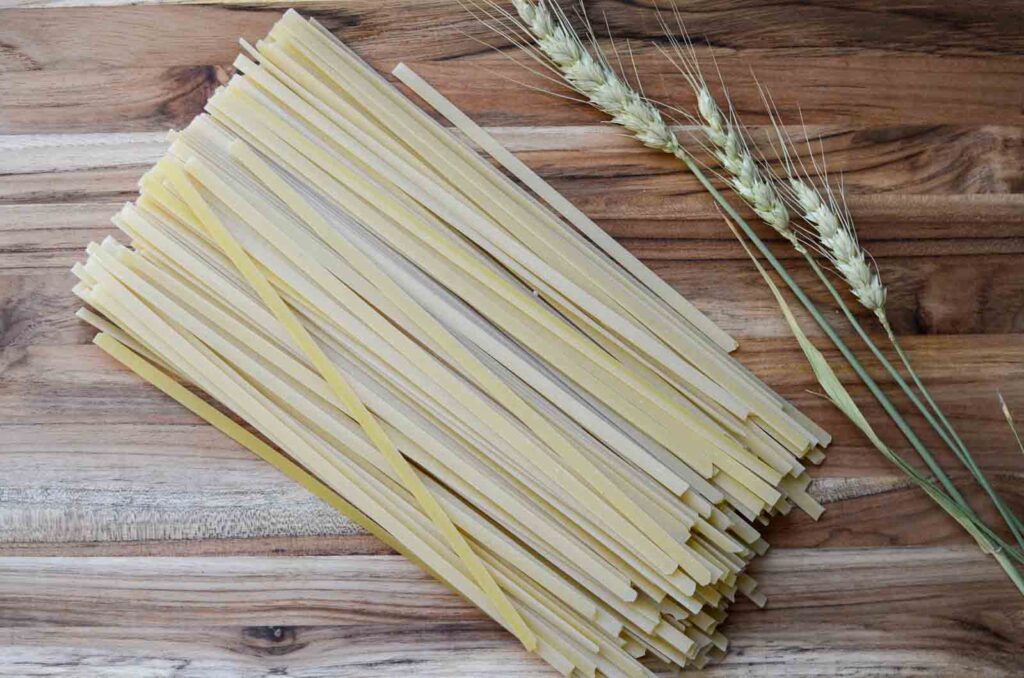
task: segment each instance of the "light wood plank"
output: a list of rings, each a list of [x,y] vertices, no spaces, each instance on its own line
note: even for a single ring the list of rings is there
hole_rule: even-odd
[[[927,196],[977,195],[993,201],[1003,196],[1013,204],[1024,176],[1021,166],[1024,155],[1024,133],[1017,127],[885,127],[858,129],[836,127],[790,128],[791,133],[814,140],[813,152],[819,152],[819,141],[828,155],[830,172],[842,178],[848,196],[876,196],[880,191]],[[643,203],[626,203],[637,218],[652,218],[674,211],[679,197],[694,193],[698,186],[675,161],[641,147],[608,126],[566,125],[553,127],[491,127],[490,132],[540,174],[592,201],[614,180],[624,189],[643,193]],[[76,134],[37,134],[0,136],[0,202],[30,202],[44,195],[55,201],[68,199],[62,185],[74,183],[98,191],[126,193],[134,191],[136,178],[157,160],[167,145],[162,132],[144,133]],[[693,127],[678,127],[678,134],[688,148],[699,154],[701,149]],[[767,153],[772,154],[767,128],[753,128]],[[796,149],[805,157],[812,151],[800,143]],[[138,173],[114,174],[115,170],[130,170]],[[606,206],[596,216],[609,216]]]
[[[0,351],[0,450],[7,470],[0,484],[0,524],[5,525],[2,552],[22,552],[31,544],[52,543],[49,553],[78,552],[82,543],[103,542],[117,552],[123,542],[153,541],[149,553],[217,550],[211,546],[165,543],[185,540],[282,539],[292,536],[328,537],[325,548],[344,548],[336,538],[354,534],[347,524],[266,466],[112,362],[93,347],[31,346]],[[756,353],[740,355],[768,382],[836,435],[837,440],[811,491],[831,507],[819,524],[796,516],[781,520],[768,537],[777,545],[850,545],[966,543],[961,530],[915,490],[825,402],[807,392],[816,388],[791,342],[762,340]],[[1011,404],[1024,402],[1024,341],[1009,337],[980,339],[931,338],[908,342],[908,348],[927,367],[921,371],[974,451],[978,461],[1012,505],[1024,510],[1023,473],[1019,453],[995,406],[995,390],[1001,389]],[[950,375],[941,359],[953,355],[963,371]],[[900,441],[892,426],[879,426],[880,433],[889,441]],[[962,487],[971,487],[961,473],[953,473]],[[974,493],[978,506],[985,506],[984,498]]]
[[[505,634],[500,634],[476,612],[397,557],[223,559],[219,558],[0,558],[0,599],[21,601],[14,626],[0,631],[0,638],[26,664],[55,667],[56,675],[89,675],[90,667],[117,665],[174,676],[266,675],[274,671],[287,676],[437,675],[442,676],[549,676]],[[1015,676],[1024,629],[1000,603],[1011,590],[998,569],[974,549],[781,550],[758,561],[757,575],[774,602],[763,612],[741,602],[733,617],[733,654],[709,675],[816,676],[841,665],[850,676],[873,677],[899,666],[901,675],[958,678],[968,673],[998,678]],[[189,630],[169,625],[169,613]]]
[[[347,537],[364,532],[271,467],[205,424],[98,424],[93,425],[4,426],[0,451],[5,461],[5,473],[0,485],[0,525],[4,525],[0,543],[47,543],[159,541],[303,537]]]
[[[295,678],[407,678],[411,675],[438,678],[557,678],[557,674],[536,657],[529,655],[504,631],[484,622],[447,624],[416,623],[403,625],[315,626],[172,627],[30,627],[0,628],[0,640],[10,661],[0,662],[0,677],[25,678],[26,671],[58,678],[262,678],[272,676]]]

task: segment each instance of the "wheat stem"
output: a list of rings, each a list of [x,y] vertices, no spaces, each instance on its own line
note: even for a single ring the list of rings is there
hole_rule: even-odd
[[[560,71],[569,85],[646,145],[670,154],[681,160],[722,208],[740,227],[811,315],[903,434],[930,468],[934,465],[940,472],[935,474],[951,494],[928,492],[932,497],[962,524],[968,524],[998,551],[1008,553],[1020,562],[1024,562],[1024,555],[1009,545],[985,525],[958,493],[916,434],[838,334],[749,225],[717,189],[691,156],[684,149],[655,106],[621,79],[602,58],[594,58],[584,46],[561,14],[554,16],[549,1],[512,0],[522,22],[520,26],[532,36],[540,49]],[[864,294],[856,296],[864,305],[884,303],[884,292],[880,295],[876,292],[877,277],[863,276],[858,267],[867,260],[856,259],[844,276],[848,283],[852,280],[864,287]],[[767,222],[794,245],[798,245],[820,273],[820,268],[789,228],[788,213],[785,220],[766,201],[760,208],[772,220]],[[765,191],[763,182],[752,172],[744,159],[738,157],[740,170],[747,165],[742,184],[753,199],[772,200],[773,194]],[[877,350],[866,333],[862,333],[868,344]],[[953,504],[938,500],[939,494]],[[739,152],[739,145],[731,147]]]
[[[922,409],[926,417],[958,458],[987,493],[1019,545],[1024,549],[1024,522],[1014,514],[1005,501],[991,485],[951,423],[936,403],[913,367],[887,320],[883,318],[882,324],[893,347],[912,380],[944,427],[952,438],[952,442],[944,435],[941,429],[932,422],[927,411]]]
[[[684,163],[732,220],[741,228],[744,234],[754,245],[829,338],[893,421],[902,429],[906,423],[874,381],[799,285],[745,220],[690,159],[683,159]],[[991,530],[965,503],[957,501],[934,485],[927,477],[923,476],[911,465],[878,441],[873,439],[873,443],[890,461],[894,463],[978,540],[986,544],[991,552],[1005,552],[1019,562],[1024,564],[1024,553],[1009,545]],[[810,262],[834,293],[839,295],[816,262],[811,257]],[[1019,576],[1016,572],[1011,578]]]
[[[830,293],[850,323],[855,329],[864,342],[881,361],[888,367],[890,372],[899,382],[903,380],[893,369],[891,365],[885,358],[857,320],[840,294],[813,257],[804,250],[805,258],[812,270]],[[892,417],[932,473],[937,477],[951,497],[966,508],[970,508],[967,501],[956,488],[952,481],[918,437],[910,432],[909,427],[901,418]],[[888,408],[883,405],[887,413],[891,415]]]
[[[1018,431],[1013,417],[1001,393],[998,394],[1002,412],[1013,435],[1022,453],[1024,453],[1024,441]]]
[[[869,336],[825,276],[790,224],[784,200],[776,190],[774,173],[755,158],[736,123],[734,115],[725,116],[700,73],[694,55],[685,55],[673,38],[678,60],[666,55],[684,76],[696,95],[698,112],[705,136],[715,149],[713,153],[730,177],[728,183],[765,223],[785,237],[810,263],[860,337],[944,442],[989,496],[1020,546],[1024,547],[1021,521],[1016,517],[984,476],[963,442],[917,375],[891,329],[885,307],[887,294],[876,267],[868,264],[869,255],[859,244],[850,214],[839,205],[827,187],[827,198],[811,183],[797,173],[788,151],[788,144],[770,101],[766,101],[781,144],[781,156],[786,169],[790,198],[806,223],[812,226],[818,246],[814,248],[829,261],[860,303],[876,315],[909,375],[927,403],[922,403],[907,382]],[[917,452],[951,495],[963,505],[968,504],[927,449],[911,440]]]
[[[948,492],[952,484],[947,476],[876,383],[806,294],[751,227],[690,159],[683,159],[684,163],[727,214],[739,226],[797,298],[859,377],[915,449]],[[995,534],[981,520],[954,488],[951,494],[944,493],[933,487],[926,492],[963,525],[965,520],[984,535],[985,541],[995,545],[992,550],[1007,550],[1017,560],[1024,564],[1024,553],[1018,552]],[[895,453],[885,452],[886,456],[908,474],[920,485],[931,482]],[[805,253],[813,269],[851,317],[852,313],[842,300],[841,296],[814,259]],[[936,500],[936,492],[944,498],[945,502]]]

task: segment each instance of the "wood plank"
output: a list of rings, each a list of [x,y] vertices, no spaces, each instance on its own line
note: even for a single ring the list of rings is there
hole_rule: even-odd
[[[930,257],[927,251],[899,257],[875,256],[889,291],[887,306],[894,329],[899,334],[975,334],[1020,333],[1024,325],[1024,282],[1019,274],[1024,264],[1019,254]],[[739,336],[788,337],[789,332],[763,282],[736,243],[729,243],[729,248],[735,248],[737,260],[715,262],[695,261],[683,258],[647,260],[648,265],[664,279],[675,286],[725,329],[738,328]],[[834,303],[812,273],[795,260],[786,264],[794,278],[821,309],[834,309]],[[850,302],[861,322],[872,332],[876,326],[864,308]],[[850,337],[852,333],[837,310],[830,319],[841,335]],[[809,335],[820,335],[818,328],[809,321],[803,325]],[[649,249],[633,247],[642,259],[648,257]],[[862,240],[869,251],[878,251],[870,241]]]
[[[107,427],[103,442],[92,446],[69,444],[63,451],[44,452],[3,444],[10,474],[0,485],[0,525],[4,525],[0,556],[49,556],[338,555],[390,553],[386,547],[242,451],[217,456],[219,443],[174,455],[195,438],[181,427],[149,426],[145,428],[147,443],[131,444],[118,434],[121,427]],[[819,471],[810,491],[828,508],[817,523],[799,512],[775,520],[765,536],[776,550],[797,547],[861,548],[972,545],[972,541],[955,522],[936,509],[933,503],[876,457],[877,476],[832,477],[844,472],[842,459],[856,454],[840,446],[831,453],[840,461]],[[982,462],[994,485],[1016,511],[1024,510],[1023,471],[1002,473]],[[979,490],[965,492],[989,524],[1000,525],[999,517]],[[180,442],[172,446],[155,442],[158,436],[170,433]],[[953,475],[959,487],[971,488],[972,482],[961,472]],[[76,435],[91,433],[89,427],[75,427]]]
[[[847,127],[817,127],[806,130],[816,153],[824,147],[832,176],[841,176],[847,196],[881,198],[880,193],[927,196],[978,196],[994,202],[1002,198],[1019,207],[1019,189],[1024,183],[1024,131],[1017,127],[884,127],[853,130]],[[655,218],[676,212],[691,196],[703,194],[698,184],[672,159],[642,147],[607,126],[570,125],[557,127],[499,127],[488,130],[525,162],[599,218]],[[160,157],[167,145],[162,133],[111,134],[0,135],[0,203],[60,202],[120,198],[135,194],[137,178]],[[693,127],[679,127],[679,137],[697,154],[701,150]],[[622,206],[622,199],[601,201],[611,182],[630,198]],[[767,129],[755,127],[753,131],[771,156]],[[796,149],[805,159],[810,151],[801,142]],[[798,140],[804,138],[803,129],[789,128]]]
[[[851,197],[849,201],[857,215],[859,237],[877,258],[1012,255],[1024,253],[1024,196],[929,196],[883,195]],[[576,205],[607,204],[609,216],[597,218],[602,227],[647,261],[737,261],[745,257],[719,215],[705,199],[667,201],[683,205],[678,212],[652,217],[631,215],[629,205],[649,202],[646,190],[619,194],[620,200],[607,198],[615,184],[605,181],[602,194],[596,185],[584,187],[584,182],[574,180],[561,191],[576,198]],[[0,204],[0,270],[35,273],[54,268],[67,268],[80,258],[85,243],[110,234],[125,236],[108,223],[124,201],[88,201]],[[797,254],[780,246],[776,255],[783,259],[794,259]],[[780,240],[765,232],[764,240],[781,244]],[[137,196],[128,191],[122,197],[129,200]],[[900,229],[891,227],[898,219]],[[603,211],[591,208],[591,215]],[[60,175],[54,175],[54,183],[58,183]]]
[[[256,624],[296,624],[321,625],[373,623],[395,625],[418,621],[450,622],[486,620],[485,614],[400,556],[349,556],[290,558],[23,558],[0,558],[0,622],[3,626],[64,625],[134,626],[159,625],[166,614],[173,614],[177,623],[229,626]],[[39,580],[50,582],[46,588],[36,585]],[[53,595],[61,590],[66,596]]]
[[[372,555],[395,555],[395,552],[371,535],[362,532],[344,535],[321,535],[313,537],[278,537],[202,538],[161,540],[150,538],[129,539],[112,541],[68,541],[64,542],[32,541],[0,542],[0,556],[13,557],[45,556],[115,557],[120,556],[143,557],[243,557],[266,556],[281,557]]]
[[[872,0],[812,0],[795,5],[753,5],[742,0],[620,3],[613,0],[585,0],[585,5],[599,35],[606,35],[605,18],[613,36],[641,42],[664,37],[655,6],[668,13],[675,5],[690,35],[702,43],[724,48],[856,48],[990,57],[1003,54],[1020,54],[1024,47],[1024,24],[1015,0],[992,0],[968,6],[954,0],[922,0],[909,7],[895,7]],[[138,33],[159,30],[151,18],[157,16],[160,25],[178,27],[182,35],[200,31],[211,39],[194,39],[182,50],[176,34],[145,45],[133,56],[141,61],[207,59],[203,63],[221,63],[212,59],[240,36],[262,37],[283,5],[277,0],[254,0],[224,8],[215,3],[155,0],[0,0],[0,8],[8,10],[8,28],[0,36],[8,46],[0,63],[9,67],[69,65],[73,54],[81,60],[123,64],[129,55],[117,48],[118,40],[135,41]],[[393,48],[409,35],[426,54],[458,48],[465,52],[479,48],[463,32],[482,38],[488,35],[455,0],[431,0],[410,6],[405,0],[299,0],[287,4],[335,29],[344,28],[353,39]],[[91,41],[65,32],[68,22],[104,37]],[[64,43],[59,61],[39,46],[56,37]],[[118,23],[103,23],[101,16],[115,17]],[[431,30],[437,26],[448,26],[450,31]],[[793,25],[802,26],[800,31],[786,30]]]
[[[749,68],[756,63],[759,80],[769,86],[785,120],[798,120],[801,110],[810,124],[875,125],[1020,125],[1022,113],[1012,97],[1024,84],[1024,58],[1010,57],[979,61],[964,57],[881,55],[820,56],[812,54],[747,51],[717,56],[736,106],[749,125],[767,122]],[[183,126],[200,112],[209,94],[229,77],[229,63],[200,66],[157,68],[122,67],[91,70],[53,70],[0,72],[0,89],[14,94],[0,101],[0,134],[55,132],[121,132],[154,131]],[[486,54],[468,59],[436,61],[410,61],[411,66],[440,89],[477,121],[486,125],[548,125],[597,124],[603,120],[596,111],[522,86],[547,87],[547,81],[529,74],[501,54]],[[693,105],[677,75],[657,55],[639,55],[636,60],[649,97],[683,109]],[[402,57],[372,60],[379,69],[387,73]]]
[[[802,128],[796,122],[785,130],[794,140],[794,157],[811,168],[824,151],[832,177],[842,176],[847,195],[876,194],[881,191],[918,195],[1006,194],[1019,192],[1022,182],[1020,161],[1024,153],[1024,133],[1019,127],[915,126],[889,126],[867,127],[821,126]],[[499,128],[500,138],[530,166],[550,179],[573,180],[595,180],[626,177],[649,180],[656,191],[670,177],[679,195],[678,175],[685,175],[677,161],[643,147],[609,126],[577,126],[573,127]],[[676,129],[682,144],[696,156],[705,158],[699,129],[682,123]],[[778,142],[770,128],[753,126],[751,136],[768,158],[775,158]],[[699,185],[687,181],[682,188],[688,193],[696,191]],[[804,140],[814,142],[809,149]]]
[[[64,266],[55,273],[26,275],[14,274],[0,274],[0,347],[26,345],[39,343],[80,344],[91,342],[94,333],[87,324],[75,318],[74,313],[81,305],[70,292],[76,280],[73,274]]]
[[[0,56],[0,71],[93,70],[99,67],[185,68],[215,64],[231,64],[238,52],[238,41],[241,37],[253,43],[264,36],[280,15],[280,11],[236,11],[229,7],[203,6],[165,6],[153,7],[61,8],[57,10],[25,9],[4,9],[0,26],[0,41],[4,46]]]
[[[32,544],[53,543],[52,554],[84,549],[73,545],[101,541],[120,553],[124,542],[151,542],[143,553],[217,551],[209,545],[170,542],[225,539],[285,540],[289,536],[327,537],[324,549],[345,548],[336,538],[354,534],[350,526],[285,479],[91,347],[5,348],[0,376],[0,450],[5,460],[5,477],[0,483],[0,524],[6,526],[0,553],[24,552]],[[812,492],[831,507],[822,521],[816,524],[798,515],[779,520],[769,537],[778,545],[828,544],[841,546],[906,545],[968,542],[961,530],[915,490],[826,403],[806,392],[816,388],[791,343],[764,341],[757,352],[740,355],[762,377],[837,436],[828,462],[817,472]],[[1019,453],[994,404],[996,388],[1001,388],[1011,404],[1024,403],[1024,342],[1016,341],[1016,353],[1007,354],[1007,343],[973,341],[935,338],[908,343],[916,357],[954,356],[962,371],[951,375],[938,360],[920,360],[923,375],[972,448],[979,463],[1011,504],[1024,510],[1023,470]],[[267,543],[257,548],[308,549],[311,543]],[[969,487],[954,461],[944,461],[963,487]],[[890,425],[878,427],[883,438],[898,440]],[[987,503],[975,492],[977,507]]]
[[[896,330],[900,335],[941,334],[983,335],[1018,334],[1024,329],[1024,281],[1018,273],[1024,265],[1024,254],[982,254],[967,256],[932,256],[925,247],[919,252],[915,243],[899,244],[908,254],[896,257],[876,257],[889,290],[888,312]],[[730,256],[708,260],[699,258],[707,248],[702,241],[629,240],[625,243],[653,269],[727,331],[741,339],[788,338],[792,335],[759,274],[736,243],[719,243]],[[120,235],[110,226],[81,230],[82,241],[56,251],[46,248],[41,254],[14,250],[11,270],[0,266],[0,308],[5,315],[0,327],[0,346],[82,344],[92,338],[85,325],[72,316],[82,303],[70,293],[75,281],[68,268],[84,258],[84,244],[109,234]],[[791,259],[788,264],[794,277],[823,310],[834,305],[824,288],[801,263]],[[876,323],[865,310],[851,301],[852,307],[870,333],[877,331]],[[832,320],[839,334],[854,338],[853,331],[838,314]],[[822,334],[809,319],[803,326],[811,336]],[[982,242],[979,247],[998,248],[999,242]],[[670,256],[653,251],[659,246],[675,253]],[[1009,337],[1005,341],[1012,346],[1019,340]],[[866,240],[869,250],[879,250]]]
[[[125,423],[177,424],[197,422],[160,395],[142,384],[92,345],[13,345],[0,350],[0,423],[18,424]],[[1012,450],[994,398],[998,390],[1018,412],[1024,400],[1024,337],[1017,335],[967,335],[963,336],[906,337],[903,342],[927,384],[957,426],[981,449],[991,447]],[[738,358],[782,395],[838,435],[850,434],[850,444],[863,445],[851,429],[836,428],[840,423],[829,405],[816,396],[817,388],[801,354],[790,338],[760,337],[739,350]],[[864,360],[879,382],[891,388],[891,380],[869,361]],[[855,378],[845,369],[836,371],[852,385]],[[87,337],[92,334],[84,323],[76,330]],[[857,397],[867,395],[854,384],[850,391]],[[826,355],[835,360],[833,350],[825,349]]]
[[[115,8],[0,10],[3,49],[0,88],[15,95],[0,101],[0,132],[157,129],[182,123],[199,112],[209,91],[226,77],[237,36],[257,37],[276,15],[275,11],[240,12],[202,6],[153,6]],[[811,123],[902,124],[1020,124],[1022,115],[1014,96],[1024,79],[1024,59],[1020,55],[1018,18],[984,30],[1005,33],[1017,48],[978,60],[953,47],[948,54],[910,54],[890,49],[892,41],[863,45],[856,52],[833,44],[810,46],[779,45],[767,37],[738,49],[712,48],[740,112],[762,118],[759,94],[749,74],[749,64],[757,64],[758,78],[772,90],[783,113],[795,114],[798,104]],[[509,78],[545,85],[502,55],[478,44],[478,38],[491,39],[487,29],[474,23],[456,2],[418,4],[416,10],[388,11],[386,4],[337,5],[312,12],[385,71],[401,60],[409,61],[485,124],[549,124],[598,118],[511,82]],[[650,97],[675,105],[689,105],[681,78],[643,38],[635,43],[637,70]],[[737,6],[732,9],[760,20],[762,37],[773,33],[764,29],[766,18]],[[617,13],[636,26],[636,10],[623,6]],[[959,44],[970,44],[970,31],[957,36]],[[952,12],[946,22],[957,23],[964,13]],[[872,12],[860,11],[860,21],[872,21]],[[183,50],[180,36],[196,47]],[[843,30],[855,30],[847,20]],[[642,13],[652,23],[652,12]],[[997,7],[991,16],[1003,16]],[[90,39],[99,32],[105,39]]]
[[[823,50],[732,50],[713,54],[737,110],[747,124],[765,124],[767,120],[760,93],[750,73],[753,68],[759,82],[770,90],[784,120],[799,120],[801,112],[809,125],[833,124],[862,126],[956,124],[1020,125],[1024,118],[1015,96],[1024,81],[1024,57],[1003,57],[986,59],[846,51],[838,55]],[[551,88],[547,79],[523,73],[523,68],[505,57],[487,52],[471,59],[420,62],[409,58],[410,65],[482,125],[537,124],[578,124],[583,120],[602,121],[602,115],[586,106],[553,99],[549,93],[522,88],[517,82],[541,88]],[[637,70],[648,98],[686,110],[695,104],[682,78],[655,48],[635,47]],[[389,72],[392,63],[377,61],[374,65]],[[474,67],[465,69],[467,60]]]
[[[0,677],[24,678],[27,671],[54,677],[111,678],[113,671],[135,678],[230,678],[268,676],[298,678],[406,678],[411,675],[441,678],[555,678],[559,675],[534,656],[527,654],[510,635],[490,624],[481,622],[442,624],[420,623],[402,625],[398,631],[394,625],[326,626],[292,626],[266,625],[239,627],[99,627],[93,626],[0,628],[6,662],[0,663]]]
[[[795,4],[751,3],[740,0],[686,0],[670,3],[652,1],[632,3],[627,8],[612,0],[597,0],[586,3],[599,35],[604,34],[603,16],[608,15],[611,35],[632,39],[659,37],[662,33],[656,7],[671,12],[673,6],[677,7],[688,34],[707,44],[732,48],[801,46],[818,48],[887,49],[909,52],[992,55],[1002,53],[1020,54],[1024,43],[1021,39],[1024,24],[1018,6],[1011,0],[987,0],[983,3],[966,4],[955,0],[928,0],[896,5],[875,0],[809,0]]]
[[[1,613],[6,626],[58,625],[161,626],[167,607],[183,601],[177,621],[214,626],[293,623],[298,609],[310,625],[384,624],[399,625],[420,620],[441,622],[485,620],[484,614],[398,555],[283,558],[84,558],[0,557],[0,594],[5,602],[17,599],[27,602],[15,610],[5,605]],[[863,612],[881,616],[902,609],[908,613],[985,610],[1011,587],[992,560],[975,549],[931,548],[908,549],[820,549],[814,563],[808,561],[808,549],[780,549],[757,561],[754,574],[777,603],[771,606],[775,611],[788,610],[792,622],[801,620],[792,610],[814,607],[830,592],[844,591],[843,606],[823,606],[818,616],[840,621],[846,613]],[[974,594],[950,600],[951,586],[960,586]],[[753,611],[754,606],[742,600],[735,607]],[[929,591],[944,591],[946,595],[922,595]],[[96,600],[106,601],[104,608],[94,608]],[[1024,628],[1009,632],[1018,639]]]
[[[0,133],[99,131],[129,132],[162,130],[183,127],[199,112],[216,87],[227,80],[228,72],[221,66],[162,68],[0,72],[0,90],[14,95],[4,97],[0,105]]]
[[[814,521],[798,511],[774,521],[765,535],[774,549],[805,548],[864,548],[937,546],[954,544],[969,547],[977,545],[956,521],[937,508],[934,502],[902,476],[862,476],[841,478],[818,477],[813,481],[811,492],[828,508],[819,521]],[[983,519],[1007,539],[1013,539],[987,496],[956,462],[944,463],[955,483]],[[1024,469],[1002,474],[996,467],[979,461],[992,485],[1017,515],[1024,511],[1024,493],[1020,490]],[[850,456],[849,451],[841,447],[832,452],[832,459]],[[815,476],[825,476],[833,474],[830,460]],[[895,468],[890,466],[886,472],[896,474]],[[881,462],[877,455],[872,461]]]
[[[29,345],[0,347],[0,423],[34,424],[51,423],[93,423],[99,419],[108,423],[143,421],[147,423],[176,424],[197,422],[159,394],[145,386],[96,347],[89,345]],[[954,418],[972,418],[987,425],[999,422],[1002,414],[993,406],[998,388],[1013,407],[1018,396],[1024,396],[1024,337],[1016,335],[967,335],[904,338],[905,349],[919,367],[918,371],[938,399],[952,404],[947,413]],[[828,409],[817,396],[805,393],[815,385],[804,358],[791,339],[762,338],[737,354],[740,360],[780,393],[816,410]],[[864,363],[883,386],[892,382],[866,359]],[[855,378],[844,369],[836,368],[840,377],[852,382]],[[824,349],[826,357],[836,358],[831,349]],[[860,394],[855,386],[850,393]]]
[[[6,465],[0,488],[0,523],[6,526],[0,541],[8,543],[167,541],[256,538],[269,539],[292,537],[345,537],[364,532],[271,467],[204,423],[152,424],[109,424],[99,421],[92,425],[3,426],[2,452]]]
[[[0,167],[5,175],[32,174],[124,166],[153,165],[167,149],[166,133],[115,133],[111,134],[68,134],[0,136],[0,149],[4,152]]]
[[[84,245],[92,241],[98,242],[108,235],[128,240],[121,231],[110,223],[110,218],[121,208],[122,202],[74,202],[70,203],[34,203],[10,205],[0,205],[0,272],[27,275],[42,273],[59,280],[65,292],[69,289],[66,284],[69,280],[60,275],[83,257]]]
[[[0,637],[19,659],[56,667],[51,675],[79,675],[80,667],[118,665],[130,667],[174,667],[176,676],[227,676],[249,671],[270,674],[278,666],[290,676],[435,675],[448,676],[549,675],[537,664],[525,667],[526,654],[476,612],[397,557],[346,558],[160,559],[106,558],[0,558],[0,600],[19,601],[13,627],[0,630]],[[709,675],[816,676],[836,665],[849,668],[845,675],[868,677],[899,671],[900,675],[959,678],[964,675],[1015,676],[1024,630],[1001,602],[1011,591],[998,568],[974,549],[779,550],[758,561],[757,576],[773,601],[764,612],[741,602],[732,618],[733,653]],[[187,626],[168,627],[170,611],[175,623]]]

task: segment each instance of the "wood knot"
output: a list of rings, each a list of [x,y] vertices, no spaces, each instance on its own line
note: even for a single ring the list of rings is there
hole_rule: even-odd
[[[243,646],[250,653],[261,656],[276,656],[285,655],[303,648],[308,643],[298,642],[298,631],[295,627],[287,626],[253,626],[243,628],[242,633]]]

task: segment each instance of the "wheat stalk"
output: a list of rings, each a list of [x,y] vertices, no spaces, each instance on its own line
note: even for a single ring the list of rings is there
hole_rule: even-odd
[[[516,11],[542,51],[559,69],[567,81],[593,105],[609,115],[646,145],[681,158],[687,153],[657,107],[625,82],[605,62],[594,58],[578,38],[552,11],[548,2],[535,3],[528,0],[512,0]],[[684,64],[677,63],[695,91],[702,131],[714,148],[714,154],[729,176],[728,183],[764,222],[802,251],[797,233],[792,227],[784,199],[776,189],[772,177],[767,176],[733,121],[725,115],[706,84],[695,70]],[[869,264],[865,251],[859,245],[849,221],[840,217],[809,182],[791,174],[790,187],[804,220],[814,228],[821,251],[844,279],[862,305],[883,318],[886,293],[877,273]]]
[[[623,126],[647,146],[674,155],[682,153],[678,138],[666,123],[660,111],[619,77],[607,64],[593,57],[573,32],[554,16],[546,2],[536,3],[525,0],[512,0],[521,20],[545,55],[557,66],[566,80],[593,105],[613,118],[613,122]]]
[[[779,142],[777,153],[785,170],[785,178],[777,178],[765,159],[758,163],[775,182],[788,187],[788,200],[801,214],[818,246],[813,248],[823,255],[848,285],[855,298],[877,317],[900,361],[927,405],[923,403],[866,333],[806,251],[794,243],[829,290],[853,327],[936,432],[987,493],[1019,545],[1024,547],[1024,525],[993,488],[975,461],[964,443],[917,373],[893,331],[886,309],[886,288],[882,285],[879,272],[865,249],[859,245],[852,217],[843,200],[835,198],[824,170],[824,159],[818,164],[810,152],[812,166],[823,189],[819,190],[809,178],[811,173],[801,160],[794,161],[791,150],[795,145],[782,125],[771,97],[762,89],[762,95]],[[669,57],[684,75],[698,97],[698,109],[703,119],[720,120],[724,117],[702,77],[692,47],[686,55],[676,40],[672,39],[679,62]],[[930,457],[923,457],[954,499],[967,506],[967,502]],[[735,115],[726,122],[727,138],[744,139],[743,133],[734,130]],[[746,162],[754,162],[748,147],[741,143]],[[712,141],[723,136],[707,134]],[[731,167],[723,162],[725,169],[732,172]],[[706,135],[711,125],[704,127]]]
[[[995,491],[975,462],[969,451],[920,378],[894,333],[886,311],[886,289],[870,254],[859,244],[852,218],[843,200],[836,200],[825,173],[811,155],[813,167],[823,188],[819,190],[809,178],[810,173],[802,161],[792,159],[795,145],[781,124],[771,97],[762,89],[762,95],[779,142],[776,152],[785,170],[784,178],[778,178],[766,160],[755,159],[730,103],[730,116],[724,114],[702,75],[697,58],[676,11],[677,24],[686,41],[686,49],[673,37],[663,18],[661,24],[675,52],[662,51],[688,82],[696,95],[700,127],[724,170],[732,176],[730,184],[766,224],[783,234],[803,256],[829,290],[853,327],[932,427],[988,494],[1019,544],[1024,548],[1024,526]],[[770,211],[764,206],[782,203],[784,199],[775,186],[785,187],[786,198],[810,228],[798,231],[832,266],[849,287],[855,298],[878,319],[901,362],[927,404],[923,403],[866,333],[822,272],[795,231],[785,220],[785,208]],[[967,507],[966,501],[934,460],[919,449],[919,454],[954,499]]]
[[[646,145],[672,155],[682,161],[766,259],[815,320],[949,494],[951,501],[940,501],[931,490],[928,494],[977,538],[983,549],[993,554],[1024,594],[1024,582],[1007,557],[1024,564],[1024,553],[1008,544],[982,521],[962,497],[915,432],[806,294],[753,230],[710,181],[695,159],[684,149],[656,106],[622,79],[599,53],[596,59],[583,44],[556,3],[548,1],[511,0],[520,19],[503,15],[531,35],[542,54],[572,88]],[[755,210],[759,217],[796,247],[801,252],[865,343],[991,496],[1021,544],[1019,520],[1011,514],[984,479],[962,442],[923,386],[895,338],[885,313],[886,292],[865,251],[858,245],[851,220],[842,218],[831,200],[827,200],[806,180],[790,171],[788,185],[789,199],[815,234],[814,249],[822,253],[849,286],[860,303],[877,315],[913,380],[941,421],[941,425],[872,341],[794,230],[780,192],[762,170],[733,121],[724,115],[706,86],[697,92],[703,131],[716,150],[715,155],[729,174],[728,184]],[[489,0],[471,1],[477,6],[493,3]]]
[[[847,210],[838,208],[830,193],[827,198],[808,180],[797,171],[789,156],[788,145],[778,124],[776,129],[782,145],[789,191],[784,196],[779,189],[782,184],[765,160],[755,157],[731,106],[728,115],[723,111],[701,74],[697,59],[691,47],[686,51],[675,38],[670,38],[675,54],[663,52],[689,83],[696,97],[698,117],[695,121],[711,146],[713,154],[729,177],[728,182],[733,189],[752,209],[762,221],[782,235],[802,254],[808,254],[801,240],[807,240],[809,230],[812,248],[823,255],[847,284],[853,294],[863,306],[874,313],[884,325],[888,326],[885,310],[886,290],[866,251],[859,244]],[[790,222],[787,201],[811,229],[796,230]],[[667,24],[662,20],[666,34],[670,34]]]
[[[789,182],[796,200],[802,211],[803,219],[815,229],[826,256],[849,286],[853,294],[863,306],[874,313],[884,325],[889,326],[885,310],[886,290],[876,269],[867,263],[867,252],[859,245],[851,222],[840,215],[824,200],[819,192],[805,180],[791,176]]]

